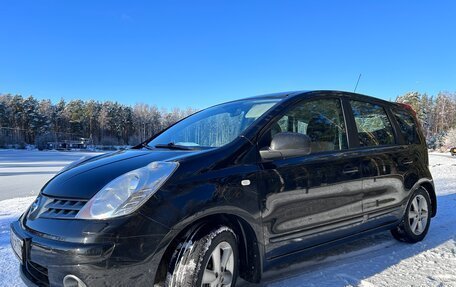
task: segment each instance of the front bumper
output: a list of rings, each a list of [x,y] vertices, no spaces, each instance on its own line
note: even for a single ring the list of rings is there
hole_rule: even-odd
[[[156,272],[162,253],[158,248],[163,238],[163,234],[155,235],[118,238],[109,242],[84,244],[51,239],[40,236],[31,230],[27,230],[21,226],[20,221],[11,223],[11,230],[23,243],[22,261],[20,267],[21,278],[29,286],[62,286],[65,275],[74,275],[80,279],[88,286],[153,286]]]

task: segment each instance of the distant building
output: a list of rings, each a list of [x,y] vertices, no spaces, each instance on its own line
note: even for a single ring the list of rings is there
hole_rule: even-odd
[[[80,139],[66,140],[56,141],[47,143],[47,149],[65,150],[74,149],[87,149],[88,145],[92,144],[91,143],[91,139],[89,138],[78,138]]]

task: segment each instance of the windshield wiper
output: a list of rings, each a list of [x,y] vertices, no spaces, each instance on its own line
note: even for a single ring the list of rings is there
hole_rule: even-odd
[[[150,150],[154,149],[154,148],[150,146],[146,143],[141,143],[141,144],[133,148],[142,148],[140,149],[144,148]]]
[[[190,147],[179,145],[177,145],[171,142],[167,144],[158,144],[153,147],[158,148],[164,148],[178,150],[191,150],[195,149]]]

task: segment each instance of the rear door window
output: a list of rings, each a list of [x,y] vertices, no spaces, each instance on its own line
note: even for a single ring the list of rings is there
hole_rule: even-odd
[[[421,144],[420,139],[418,134],[417,125],[412,115],[406,111],[395,109],[392,110],[401,132],[405,140],[406,144]]]
[[[360,146],[373,146],[390,145],[395,143],[395,140],[391,123],[384,108],[382,106],[367,102],[351,100],[350,102],[354,116],[356,124]]]

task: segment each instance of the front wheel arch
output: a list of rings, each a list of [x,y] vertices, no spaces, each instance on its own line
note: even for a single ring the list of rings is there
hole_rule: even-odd
[[[239,276],[245,280],[253,283],[257,283],[261,280],[262,268],[260,249],[257,237],[253,228],[247,221],[236,215],[228,214],[212,214],[199,219],[189,224],[184,228],[174,237],[164,253],[158,267],[154,283],[160,286],[160,282],[165,282],[170,262],[175,250],[180,243],[190,238],[196,233],[203,229],[224,225],[230,227],[235,233],[238,240],[239,258],[240,263],[239,270]]]

